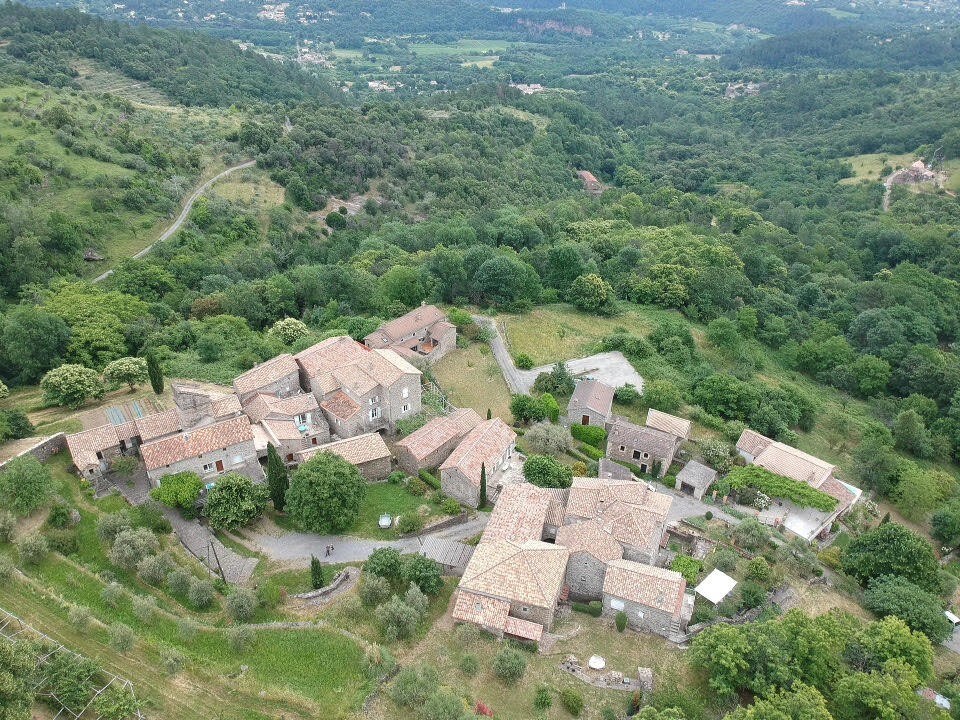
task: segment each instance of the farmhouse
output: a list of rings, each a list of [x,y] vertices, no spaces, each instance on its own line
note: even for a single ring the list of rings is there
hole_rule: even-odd
[[[565,576],[571,599],[587,601],[600,598],[607,565],[611,560],[621,559],[623,555],[623,548],[607,530],[598,518],[559,527],[556,537],[556,544],[566,547],[570,554]]]
[[[92,479],[100,479],[109,468],[109,463],[111,459],[121,454],[120,441],[114,425],[109,424],[69,435],[66,439],[68,448],[74,465],[82,476]]]
[[[692,427],[691,421],[686,419],[680,418],[650,407],[646,419],[646,427],[661,431],[680,439],[682,441],[689,440]]]
[[[592,379],[583,379],[578,382],[568,405],[567,416],[570,424],[589,425],[604,427],[610,419],[615,389],[609,385]]]
[[[641,473],[652,473],[661,478],[666,474],[682,441],[680,437],[656,428],[638,426],[621,417],[616,417],[609,430],[607,450],[608,457],[616,461],[624,461],[638,466]]]
[[[501,489],[503,472],[515,450],[516,433],[499,418],[494,418],[477,425],[466,435],[440,467],[441,488],[443,493],[470,507],[477,507],[479,502],[482,467],[486,470],[487,493],[490,500],[495,501]]]
[[[443,416],[432,419],[420,428],[396,443],[395,448],[399,465],[406,472],[415,476],[420,470],[438,467],[450,454],[461,440],[474,428],[482,422],[481,418],[474,410],[467,408],[456,410],[448,416]]]
[[[392,349],[410,362],[435,362],[456,347],[457,330],[455,326],[447,320],[447,316],[434,305],[422,305],[407,313],[382,325],[375,331],[364,338],[364,342],[367,347],[377,349]]]
[[[738,453],[749,463],[765,469],[770,472],[810,486],[836,499],[837,503],[833,510],[827,511],[799,507],[787,501],[780,501],[764,519],[775,524],[780,524],[793,533],[808,540],[825,534],[836,519],[848,511],[859,499],[862,494],[860,489],[842,481],[835,474],[835,466],[789,445],[775,441],[747,428],[742,433],[736,445]]]
[[[244,405],[254,396],[260,394],[282,397],[301,392],[299,377],[299,367],[291,354],[282,354],[256,366],[234,379],[233,384],[234,391]]]
[[[372,481],[382,480],[390,474],[392,458],[389,450],[381,435],[377,433],[368,433],[362,435],[344,439],[304,450],[296,454],[295,459],[296,464],[302,464],[319,453],[328,452],[338,456],[355,466],[367,480]]]
[[[252,422],[256,423],[253,428],[257,447],[258,455],[264,457],[267,443],[273,444],[286,463],[294,462],[294,455],[302,450],[329,442],[331,437],[329,427],[316,399],[311,393],[300,393],[283,397],[259,394],[250,399],[246,407],[246,413]]]
[[[590,195],[597,196],[601,195],[603,191],[603,187],[599,180],[595,176],[592,172],[585,170],[581,170],[576,173],[583,185],[585,192]]]
[[[686,582],[680,573],[626,560],[614,560],[608,563],[603,586],[603,613],[609,615],[615,615],[620,612],[626,613],[628,626],[653,632],[665,637],[678,634],[684,630],[693,610],[693,596],[685,594]]]
[[[253,433],[247,416],[239,416],[145,443],[139,448],[149,479],[157,486],[163,476],[191,470],[209,482],[225,472],[237,472],[257,482],[263,481],[263,472],[257,458]]]
[[[346,336],[338,336],[320,342],[294,356],[299,368],[301,385],[314,395],[327,420],[331,433],[342,438],[383,429],[393,430],[397,420],[417,414],[421,408],[421,372],[391,349],[371,349]]]

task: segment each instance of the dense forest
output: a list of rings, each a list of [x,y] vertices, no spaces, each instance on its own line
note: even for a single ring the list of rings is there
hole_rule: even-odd
[[[561,14],[552,3],[525,2],[520,16],[471,3],[336,2],[327,31],[360,57],[336,67],[300,67],[188,29],[125,24],[71,11],[0,5],[0,380],[16,392],[65,362],[99,371],[118,358],[151,354],[171,376],[224,383],[263,360],[337,333],[359,337],[423,302],[520,317],[542,306],[562,306],[591,318],[650,317],[649,329],[623,325],[599,340],[597,350],[621,350],[650,383],[646,403],[688,415],[712,436],[734,441],[744,426],[802,447],[816,435],[843,464],[842,473],[949,547],[960,541],[960,119],[960,74],[955,5],[935,4],[928,16],[892,3],[858,3],[861,25],[821,7],[759,2],[636,2],[577,2]],[[925,717],[912,690],[933,676],[929,637],[943,632],[939,597],[951,591],[929,546],[923,540],[923,577],[907,578],[937,619],[867,623],[833,613],[814,620],[799,613],[738,628],[723,625],[700,637],[692,658],[727,707],[759,699],[730,718],[873,718],[867,701],[895,698],[900,718]],[[187,191],[218,168],[250,158],[278,189],[282,199],[263,212],[240,200],[206,195],[196,203],[183,229],[138,260],[121,241],[125,227],[143,231],[176,212]],[[868,574],[839,561],[859,594],[902,598],[901,570]],[[883,177],[920,159],[939,180],[885,188]],[[270,47],[304,38],[286,28],[263,33],[252,19],[234,35]],[[126,5],[161,26],[174,24],[162,2]],[[468,61],[443,42],[503,42]],[[270,329],[288,317],[305,322],[303,336],[285,339]],[[97,284],[83,258],[103,254],[113,273]],[[605,187],[598,197],[584,192],[577,170],[594,172]],[[227,2],[217,6],[255,18],[257,6]],[[871,530],[855,541],[883,547],[883,531]],[[799,564],[809,551],[790,547],[782,551]],[[720,656],[724,646],[742,651],[727,665]],[[376,93],[369,84],[390,80],[392,92]],[[125,82],[131,98],[108,90]],[[544,85],[525,94],[518,82]],[[724,26],[758,24],[757,32]]]

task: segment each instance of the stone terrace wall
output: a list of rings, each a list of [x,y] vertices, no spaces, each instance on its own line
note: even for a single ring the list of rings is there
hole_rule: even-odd
[[[42,440],[12,457],[0,463],[0,470],[4,469],[9,463],[18,458],[27,455],[32,455],[41,461],[45,461],[54,455],[66,449],[66,434],[62,431]]]

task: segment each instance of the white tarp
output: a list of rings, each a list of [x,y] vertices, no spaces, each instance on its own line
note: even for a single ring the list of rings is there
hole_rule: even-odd
[[[720,603],[733,589],[738,582],[728,575],[717,569],[715,569],[695,588],[695,592],[714,604]]]

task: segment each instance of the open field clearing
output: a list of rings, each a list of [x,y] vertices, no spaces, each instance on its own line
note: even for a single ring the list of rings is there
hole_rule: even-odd
[[[493,415],[509,419],[509,391],[500,370],[488,346],[478,343],[474,343],[465,349],[458,349],[441,359],[432,370],[441,387],[452,404],[458,407],[470,407],[477,411],[482,417],[486,417],[487,408],[491,410]]]

